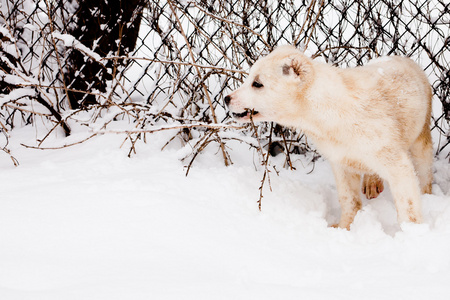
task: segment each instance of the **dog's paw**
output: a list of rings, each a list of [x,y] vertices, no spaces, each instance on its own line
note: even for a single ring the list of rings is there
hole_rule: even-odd
[[[365,174],[363,179],[362,186],[362,193],[365,194],[367,199],[373,199],[377,197],[384,190],[384,186],[383,181],[378,175],[374,174],[369,175]]]
[[[349,231],[350,229],[350,224],[347,226],[342,227],[338,224],[334,224],[329,227],[334,228],[338,228],[345,229]]]

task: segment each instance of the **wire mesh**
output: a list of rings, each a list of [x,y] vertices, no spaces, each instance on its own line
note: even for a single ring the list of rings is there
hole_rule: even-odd
[[[10,130],[18,124],[31,124],[37,117],[49,119],[55,125],[39,139],[39,147],[50,133],[64,128],[65,135],[70,134],[70,128],[82,124],[92,129],[92,136],[106,131],[116,119],[130,119],[129,128],[121,129],[131,143],[131,154],[137,141],[145,138],[145,134],[167,125],[178,129],[170,140],[180,140],[192,148],[191,159],[208,146],[215,145],[221,150],[226,164],[232,162],[225,145],[229,140],[240,139],[255,147],[254,133],[251,128],[230,129],[230,119],[223,101],[224,96],[241,84],[249,68],[259,57],[268,53],[279,44],[293,44],[311,56],[337,66],[348,67],[362,65],[372,58],[384,55],[404,55],[412,58],[423,67],[433,87],[434,99],[433,129],[439,137],[437,148],[438,152],[448,148],[450,141],[450,4],[445,0],[422,1],[416,0],[322,1],[265,0],[191,1],[157,0],[116,2],[118,9],[113,11],[113,1],[96,1],[88,4],[84,1],[66,0],[55,1],[1,0],[0,33],[2,58],[0,65],[3,80],[0,84],[1,118],[3,130]],[[284,152],[288,163],[290,153],[307,153],[313,151],[300,131],[296,132],[270,124],[263,124],[257,127],[259,137],[270,152]]]

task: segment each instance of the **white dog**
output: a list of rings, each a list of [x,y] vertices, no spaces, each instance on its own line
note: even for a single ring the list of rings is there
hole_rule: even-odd
[[[396,206],[399,223],[407,222],[422,223],[422,218],[420,193],[431,193],[433,152],[429,125],[431,116],[431,100],[432,94],[430,85],[423,71],[410,59],[396,56],[377,59],[363,67],[342,69],[314,61],[292,46],[281,46],[267,56],[260,59],[254,64],[247,79],[241,87],[224,98],[235,119],[241,122],[260,121],[273,121],[288,127],[301,128],[314,143],[320,153],[330,161],[335,176],[341,209],[341,217],[338,227],[349,229],[356,214],[361,207],[360,191],[361,175],[365,173],[362,190],[368,198],[376,197],[383,189],[382,177],[389,183]]]

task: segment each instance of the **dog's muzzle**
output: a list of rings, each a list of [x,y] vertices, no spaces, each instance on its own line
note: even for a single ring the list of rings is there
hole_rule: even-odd
[[[237,119],[237,120],[246,118],[251,119],[251,117],[258,114],[259,112],[249,108],[244,108],[244,111],[239,113],[235,112],[234,113],[230,107],[231,98],[228,94],[224,99],[225,104],[226,104],[230,111],[233,117],[233,118]]]

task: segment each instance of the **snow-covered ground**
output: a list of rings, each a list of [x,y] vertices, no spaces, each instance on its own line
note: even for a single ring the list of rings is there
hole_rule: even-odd
[[[19,143],[29,143],[35,136],[32,127],[15,131],[9,147],[20,162],[20,167],[14,167],[6,154],[0,153],[0,300],[25,299],[146,299],[321,299],[450,299],[450,164],[442,158],[435,163],[436,177],[433,194],[423,196],[425,224],[401,227],[396,224],[396,213],[388,189],[375,200],[365,201],[350,231],[328,227],[338,221],[339,209],[334,182],[329,165],[321,160],[316,162],[313,174],[307,174],[312,168],[307,159],[296,157],[296,172],[278,168],[280,174],[271,173],[272,192],[265,189],[261,212],[256,209],[263,169],[259,167],[258,156],[245,145],[231,144],[235,165],[224,168],[216,148],[207,149],[207,153],[198,157],[186,178],[184,164],[179,159],[184,154],[175,147],[161,153],[160,148],[167,140],[166,132],[149,136],[147,144],[138,144],[138,152],[131,159],[127,157],[128,148],[119,148],[125,137],[117,135],[100,136],[82,144],[61,150],[35,150],[22,147]]]

